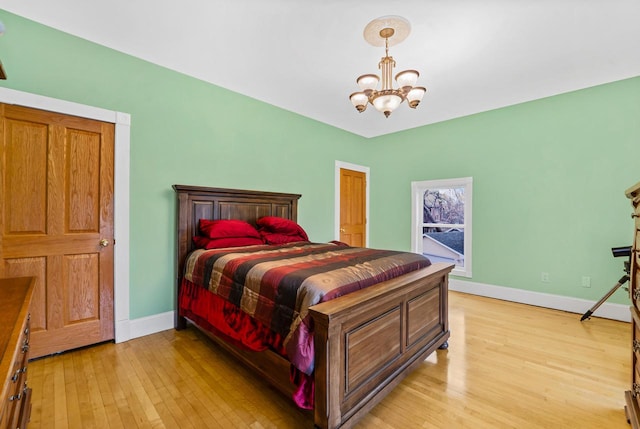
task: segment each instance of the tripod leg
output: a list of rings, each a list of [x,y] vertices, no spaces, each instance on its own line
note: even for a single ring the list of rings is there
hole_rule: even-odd
[[[581,322],[589,318],[597,309],[601,305],[621,286],[629,280],[629,276],[625,275],[615,285],[591,308],[587,312],[586,311],[580,320]]]
[[[590,318],[593,313],[593,312],[591,309],[584,313],[580,320],[581,322],[585,320]]]

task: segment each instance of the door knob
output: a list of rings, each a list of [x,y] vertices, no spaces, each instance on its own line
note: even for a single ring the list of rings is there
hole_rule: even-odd
[[[340,228],[340,232],[343,233],[345,233],[345,229],[344,228]]]
[[[109,244],[109,240],[105,239],[101,239],[99,242],[99,245],[102,247],[107,247]]]

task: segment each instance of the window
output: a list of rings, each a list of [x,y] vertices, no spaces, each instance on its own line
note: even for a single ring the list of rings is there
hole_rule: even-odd
[[[451,262],[456,264],[452,274],[471,278],[471,219],[472,197],[472,177],[463,178],[412,182],[412,251],[426,255],[433,262]]]

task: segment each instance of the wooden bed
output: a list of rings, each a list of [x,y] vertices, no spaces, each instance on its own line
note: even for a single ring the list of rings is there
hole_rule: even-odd
[[[446,348],[449,335],[447,303],[448,276],[453,264],[435,263],[429,267],[311,307],[315,330],[315,384],[314,425],[320,428],[351,427],[370,410],[408,374],[438,348]],[[253,224],[261,216],[278,216],[296,221],[299,195],[279,193],[174,185],[177,196],[177,283],[180,288],[186,256],[193,250],[192,236],[196,235],[199,219],[241,219]],[[285,394],[291,395],[294,387],[289,380],[290,363],[274,352],[252,352],[237,348],[209,334],[212,339],[247,365]],[[184,329],[187,322],[178,308],[175,329]]]

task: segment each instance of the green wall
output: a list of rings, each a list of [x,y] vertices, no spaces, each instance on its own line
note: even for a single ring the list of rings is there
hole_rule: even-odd
[[[640,78],[634,78],[466,117],[377,138],[371,147],[377,156],[371,162],[372,170],[379,173],[372,181],[372,246],[410,248],[410,181],[473,176],[473,281],[483,283],[596,300],[612,287],[623,274],[623,258],[613,258],[610,248],[631,244],[633,228],[630,203],[623,192],[640,179]],[[622,289],[610,300],[621,303],[628,302],[628,297]],[[591,276],[591,288],[581,287],[582,276]],[[541,283],[542,271],[550,273],[550,283]]]
[[[357,136],[52,29],[0,10],[7,32],[0,39],[0,57],[10,78],[0,84],[9,88],[131,114],[131,232],[130,317],[134,319],[174,309],[174,240],[175,204],[172,183],[301,193],[299,220],[315,242],[333,239],[334,195],[334,160],[339,160],[371,167],[371,247],[410,249],[410,181],[469,176],[474,178],[473,281],[597,300],[621,275],[622,260],[612,258],[609,248],[630,243],[632,227],[624,189],[640,179],[630,151],[638,146],[640,134],[640,77],[368,140]],[[592,276],[592,289],[580,288],[581,275]],[[550,272],[550,284],[540,283],[540,271]],[[624,295],[614,298],[624,303]]]

